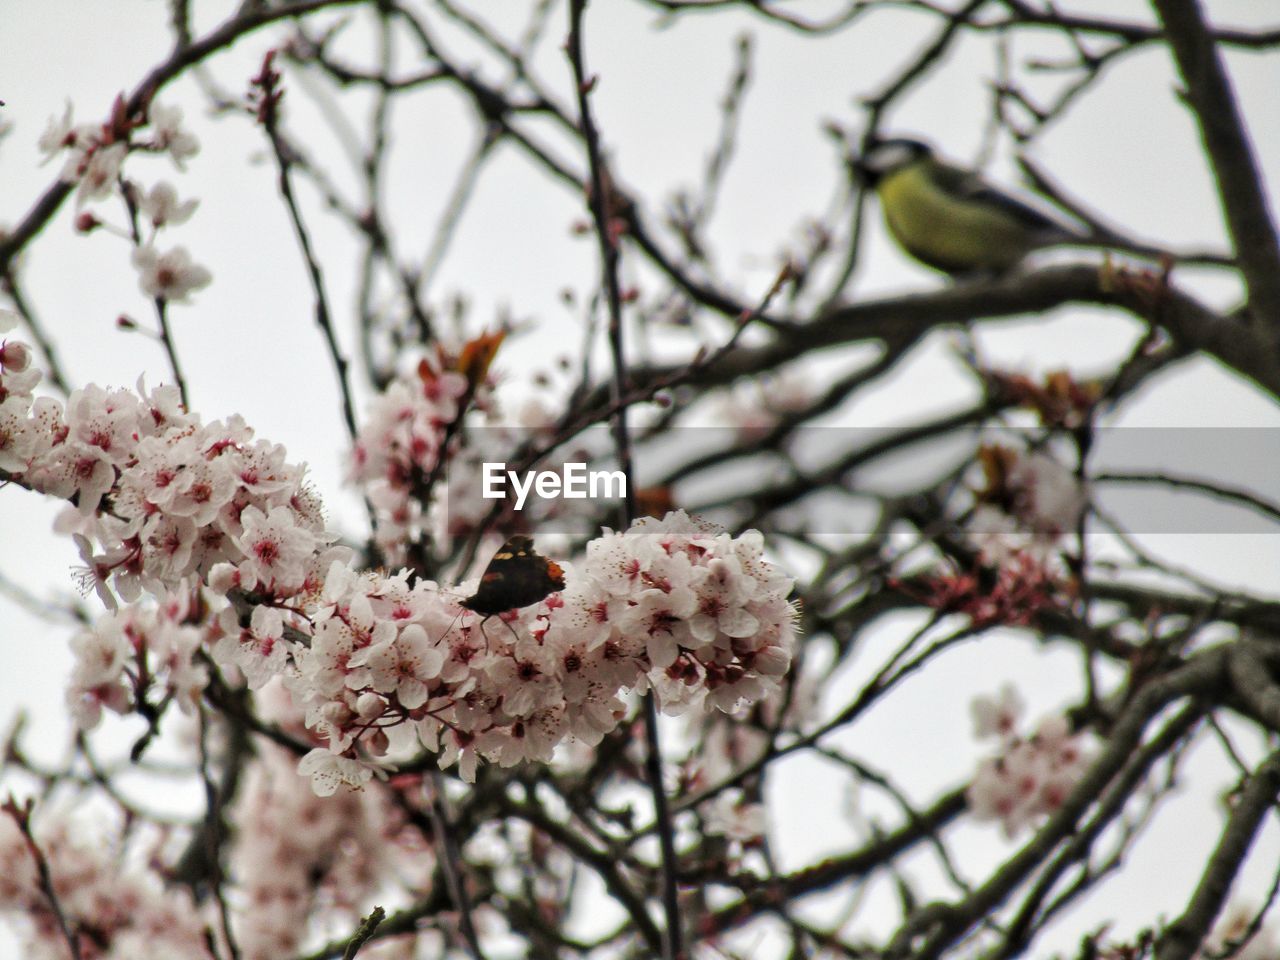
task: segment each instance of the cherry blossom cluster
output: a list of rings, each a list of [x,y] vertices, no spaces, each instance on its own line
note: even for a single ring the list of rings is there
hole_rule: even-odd
[[[417,831],[404,829],[405,815],[395,806],[387,790],[346,791],[332,798],[319,798],[296,772],[296,759],[278,746],[262,745],[257,760],[247,770],[245,783],[235,809],[236,836],[229,863],[241,898],[248,908],[237,912],[234,927],[240,956],[245,960],[271,960],[295,955],[316,932],[313,922],[318,913],[331,919],[328,935],[336,938],[348,930],[384,878],[391,872],[410,890],[428,891],[436,859]],[[276,684],[258,701],[288,700]],[[291,707],[278,711],[268,706],[268,715],[293,714]]]
[[[968,615],[976,627],[996,625],[1023,626],[1033,624],[1042,612],[1067,607],[1075,590],[1068,563],[1064,561],[1065,536],[1077,527],[1087,503],[1087,490],[1075,475],[1043,451],[1025,454],[1004,446],[992,445],[979,448],[977,460],[984,477],[983,486],[975,491],[976,503],[966,521],[965,534],[976,554],[973,570],[960,570],[948,565],[912,580],[897,580],[896,585],[919,601],[939,611]]]
[[[109,614],[76,640],[77,664],[70,694],[77,718],[88,727],[105,706],[119,712],[156,698],[191,705],[207,679],[192,657],[203,641],[220,667],[238,671],[255,690],[279,675],[306,715],[306,724],[324,743],[299,764],[321,794],[368,779],[379,762],[424,747],[471,778],[481,757],[507,766],[523,760],[547,761],[566,736],[595,744],[624,716],[623,693],[655,687],[669,713],[701,707],[726,711],[760,699],[789,668],[796,612],[787,599],[793,581],[763,557],[763,540],[754,530],[736,538],[680,512],[593,540],[566,591],[488,622],[458,605],[470,585],[452,592],[408,574],[357,573],[351,552],[324,530],[319,501],[302,485],[303,470],[286,462],[284,448],[257,440],[239,418],[207,425],[183,410],[172,388],[137,393],[89,387],[72,394],[65,408],[49,398],[32,399],[25,352],[6,342],[0,377],[0,462],[12,481],[75,503],[60,525],[77,537],[87,564],[84,577],[111,610],[148,592],[159,608]]]
[[[638,663],[647,663],[646,678],[657,688],[669,712],[685,712],[685,703],[700,702],[725,712],[761,699],[789,669],[797,610],[786,600],[795,581],[763,557],[763,537],[752,529],[734,539],[715,525],[676,510],[662,519],[640,518],[625,533],[608,533],[587,545],[585,576],[575,580],[565,594],[565,616],[585,631],[589,649],[615,645]]]
[[[84,586],[95,590],[109,611],[72,641],[76,659],[68,695],[72,714],[85,729],[97,724],[103,707],[119,712],[170,700],[190,710],[207,682],[207,671],[193,657],[217,626],[207,624],[209,605],[231,609],[225,595],[232,586],[266,600],[300,599],[317,590],[330,563],[353,556],[349,549],[330,546],[334,537],[324,532],[319,502],[303,484],[304,469],[286,462],[284,447],[253,439],[252,431],[238,418],[206,425],[182,409],[176,388],[107,391],[93,385],[73,393],[66,403],[31,395],[40,375],[29,368],[29,352],[23,343],[0,341],[0,469],[6,479],[75,504],[59,520],[59,528],[74,535],[86,564],[80,575]],[[119,599],[137,602],[146,591],[156,604],[119,609]],[[0,335],[12,328],[13,318],[0,315]],[[219,592],[200,589],[216,573]],[[276,670],[285,668],[285,658],[266,659]],[[256,607],[257,623],[273,608]]]
[[[996,697],[977,696],[971,706],[977,737],[999,740],[999,755],[982,760],[966,794],[971,813],[979,820],[999,820],[1006,836],[1010,838],[1037,819],[1058,809],[1090,765],[1091,756],[1084,733],[1073,733],[1068,719],[1062,716],[1047,717],[1030,736],[1020,736],[1016,729],[1025,704],[1012,686],[1005,685]]]
[[[734,384],[720,399],[714,411],[714,423],[732,425],[740,442],[746,444],[757,443],[790,416],[806,410],[815,401],[812,381],[789,369],[785,369],[776,376]]]
[[[213,960],[208,943],[217,928],[200,915],[187,890],[171,886],[150,866],[121,862],[121,853],[100,840],[100,823],[93,834],[63,813],[47,808],[35,818],[11,805],[0,816],[0,913],[15,917],[28,960],[65,960],[69,957],[68,936],[78,944],[79,956],[105,960],[167,960],[174,957]],[[32,842],[48,870],[49,884],[66,928],[65,934],[40,876],[39,862]],[[26,816],[31,827],[31,839],[18,827],[18,819]]]
[[[1073,473],[1046,452],[1021,453],[1009,447],[994,445],[980,448],[978,458],[985,477],[985,487],[977,493],[979,502],[968,521],[969,534],[985,565],[999,567],[1013,557],[1021,555],[1047,560],[1059,549],[1063,536],[1075,531],[1088,500],[1088,490]]]
[[[185,585],[168,593],[156,605],[131,604],[118,610],[104,612],[90,629],[82,631],[71,639],[74,664],[66,695],[70,714],[81,730],[93,729],[99,722],[104,707],[124,716],[144,704],[154,707],[172,700],[186,713],[193,713],[209,678],[206,667],[194,660],[204,641],[206,630],[197,625],[202,618],[198,592]]]
[[[626,533],[609,533],[588,544],[585,563],[571,571],[567,588],[540,603],[487,620],[458,605],[470,584],[454,595],[425,580],[411,585],[407,573],[389,577],[358,573],[335,562],[324,585],[321,602],[308,616],[313,631],[309,645],[291,649],[298,670],[284,681],[307,712],[307,724],[329,743],[305,756],[298,770],[310,774],[319,794],[367,781],[377,769],[371,760],[411,755],[419,746],[437,754],[441,767],[457,763],[464,779],[472,780],[481,759],[507,766],[526,760],[548,762],[557,746],[568,737],[594,745],[627,714],[621,697],[630,690],[656,689],[666,710],[675,714],[697,708],[727,711],[762,698],[789,668],[796,612],[787,599],[793,581],[763,557],[763,540],[753,530],[736,539],[679,511],[661,520],[639,519]],[[261,628],[239,646],[240,661],[288,643],[285,625],[263,613]]]
[[[395,378],[375,400],[356,438],[350,479],[362,488],[376,512],[375,544],[391,563],[405,562],[405,547],[428,533],[421,495],[427,480],[436,474],[445,453],[443,449],[448,429],[461,416],[461,401],[468,392],[468,378],[461,373],[445,369],[434,359],[423,361],[412,375]]]
[[[51,118],[37,145],[47,161],[65,154],[60,180],[77,186],[77,209],[89,202],[105,199],[117,188],[123,190],[136,229],[124,232],[136,245],[132,259],[138,272],[140,288],[149,296],[172,302],[186,302],[191,293],[210,284],[211,273],[193,261],[188,251],[180,245],[161,252],[155,245],[156,233],[163,227],[181,224],[191,217],[198,201],[179,199],[175,188],[163,180],[146,191],[123,179],[122,166],[130,153],[138,151],[167,155],[180,171],[200,147],[197,138],[182,126],[182,109],[152,103],[145,117],[128,115],[124,100],[117,100],[109,121],[102,124],[75,124],[70,103],[61,117]],[[104,224],[95,214],[86,211],[77,218],[77,227],[86,233]],[[137,227],[137,213],[151,230],[145,241]],[[145,126],[147,136],[138,133]]]
[[[183,409],[176,388],[163,386],[147,392],[140,382],[138,392],[90,386],[72,393],[64,406],[52,398],[31,396],[40,375],[21,364],[12,369],[6,360],[15,345],[5,342],[0,378],[0,467],[12,481],[76,505],[60,522],[61,529],[76,535],[87,565],[84,577],[109,609],[117,608],[117,597],[134,602],[144,590],[165,602],[190,577],[203,582],[221,564],[220,579],[247,591],[275,597],[293,597],[318,588],[332,560],[351,557],[351,550],[329,546],[335,538],[324,532],[320,502],[303,484],[304,468],[286,463],[284,447],[257,439],[239,416],[206,425]],[[0,334],[12,327],[13,320],[0,317]]]
[[[356,438],[349,480],[359,487],[376,512],[375,544],[387,564],[406,563],[410,547],[426,538],[444,545],[490,520],[496,501],[484,498],[484,461],[503,462],[532,435],[550,441],[552,430],[550,422],[535,422],[523,427],[486,424],[483,416],[469,417],[463,442],[462,418],[471,413],[492,413],[492,384],[486,377],[487,365],[502,336],[486,334],[464,345],[457,357],[444,352],[424,358],[410,374],[397,376],[375,400]],[[497,503],[502,520],[525,528],[553,513],[563,513],[564,501],[542,501],[518,518],[510,513],[510,504]]]
[[[894,585],[927,606],[944,613],[955,613],[968,616],[976,628],[998,625],[1011,626],[1028,626],[1034,624],[1042,612],[1064,610],[1070,602],[1071,593],[1060,572],[1049,563],[1025,552],[1016,552],[1004,560],[992,576],[971,572],[962,572],[949,568],[934,571],[915,581],[894,580]]]

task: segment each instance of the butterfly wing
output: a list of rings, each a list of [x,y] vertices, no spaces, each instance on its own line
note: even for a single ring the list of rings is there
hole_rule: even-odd
[[[485,617],[531,605],[565,586],[563,571],[558,564],[538,554],[534,548],[532,539],[524,535],[514,535],[493,555],[473,596],[460,601],[460,605]]]

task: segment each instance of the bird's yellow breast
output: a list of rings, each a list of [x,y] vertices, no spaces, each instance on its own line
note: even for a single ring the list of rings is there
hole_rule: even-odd
[[[928,162],[920,162],[886,175],[878,185],[877,189],[888,227],[895,240],[913,257],[934,268],[954,273],[982,270],[1002,271],[1015,265],[1033,245],[1025,226],[998,207],[946,192],[931,175]]]

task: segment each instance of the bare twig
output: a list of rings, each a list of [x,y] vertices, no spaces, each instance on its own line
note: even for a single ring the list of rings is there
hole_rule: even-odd
[[[612,393],[615,409],[611,418],[618,462],[626,481],[625,494],[619,507],[620,528],[628,528],[635,515],[634,473],[625,399],[629,393],[621,304],[622,297],[618,271],[619,248],[614,224],[612,182],[605,169],[599,135],[590,109],[590,93],[597,79],[588,75],[584,57],[582,35],[586,0],[571,0],[569,33],[566,47],[575,80],[582,135],[588,152],[591,188],[589,198],[601,257],[604,289],[608,308],[608,338],[613,366]],[[664,886],[663,897],[667,928],[663,944],[664,960],[678,960],[683,954],[683,934],[680,913],[674,833],[663,781],[661,751],[655,695],[651,690],[643,699],[646,746],[645,768],[659,831]]]
[[[458,913],[459,926],[468,949],[474,960],[485,960],[474,924],[472,905],[465,878],[462,872],[462,861],[456,840],[454,827],[448,810],[443,778],[438,768],[433,767],[428,769],[423,785],[426,796],[428,812],[435,837],[440,867],[451,899]]]
[[[35,838],[31,823],[34,801],[29,798],[21,805],[11,795],[0,807],[0,811],[9,815],[14,821],[22,835],[35,864],[40,889],[47,901],[51,912],[73,960],[81,960],[82,954],[80,947],[78,932],[72,930],[55,889],[48,862]]]
[[[1156,944],[1156,960],[1190,960],[1207,935],[1225,900],[1232,882],[1241,868],[1258,829],[1267,813],[1274,809],[1280,786],[1280,751],[1270,755],[1254,772],[1238,795],[1221,837],[1184,912],[1165,929]]]
[[[1255,322],[1269,329],[1273,338],[1280,329],[1280,243],[1262,185],[1263,179],[1227,73],[1216,46],[1216,42],[1205,21],[1198,0],[1152,0],[1185,84],[1187,98],[1195,113],[1211,165],[1237,257],[1249,291],[1251,305],[1256,311]]]
[[[276,107],[283,92],[279,87],[279,75],[272,66],[275,50],[265,56],[260,73],[253,82],[260,91],[258,116],[268,136],[277,165],[279,188],[306,264],[315,300],[314,312],[335,370],[341,397],[344,422],[353,441],[357,434],[354,410],[349,379],[349,363],[338,344],[326,293],[323,273],[315,253],[292,188],[290,173],[291,159],[278,132],[279,117]]]
[[[367,943],[386,916],[385,909],[376,905],[372,912],[362,921],[343,954],[342,960],[354,960],[362,946]]]

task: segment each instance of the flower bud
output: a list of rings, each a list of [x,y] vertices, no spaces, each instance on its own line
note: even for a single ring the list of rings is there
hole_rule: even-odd
[[[31,355],[30,349],[26,344],[19,342],[2,342],[0,346],[0,366],[11,372],[21,372],[27,369],[30,363]]]

